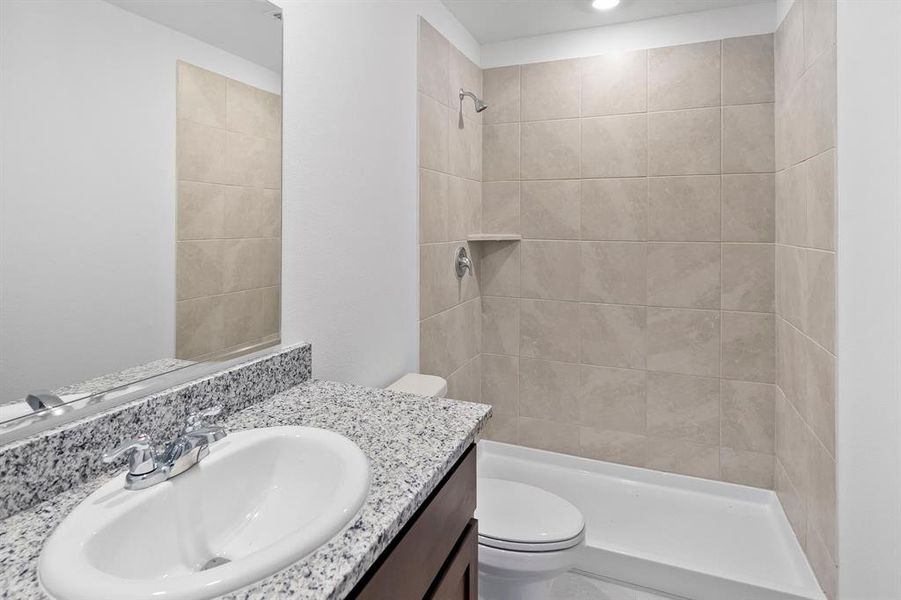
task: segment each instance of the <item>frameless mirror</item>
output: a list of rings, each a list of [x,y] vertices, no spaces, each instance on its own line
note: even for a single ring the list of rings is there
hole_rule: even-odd
[[[197,366],[229,360],[280,342],[281,205],[281,105],[282,25],[279,7],[261,0],[5,0],[0,3],[0,344],[0,443],[10,438],[10,432],[41,429],[132,396],[166,373],[170,384]]]

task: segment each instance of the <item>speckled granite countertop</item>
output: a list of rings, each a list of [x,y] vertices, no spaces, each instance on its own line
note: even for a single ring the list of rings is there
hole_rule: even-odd
[[[299,385],[231,416],[224,424],[229,431],[283,425],[302,425],[320,427],[342,433],[357,443],[370,460],[372,472],[370,491],[357,521],[345,531],[297,563],[244,590],[223,597],[229,600],[275,598],[308,599],[344,598],[473,441],[490,414],[489,406],[441,399],[424,399],[406,394],[323,381],[313,380]],[[36,567],[42,545],[55,526],[83,499],[109,479],[102,477],[74,488],[0,522],[0,598],[31,600],[46,597],[38,586]]]

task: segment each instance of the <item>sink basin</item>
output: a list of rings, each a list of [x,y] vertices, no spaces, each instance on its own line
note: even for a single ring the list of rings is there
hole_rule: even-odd
[[[210,455],[184,474],[142,491],[123,490],[124,474],[107,483],[79,504],[54,531],[43,549],[38,565],[39,579],[47,594],[59,600],[142,599],[191,600],[209,598],[245,587],[301,559],[343,530],[355,518],[368,492],[370,471],[367,458],[352,441],[334,432],[309,427],[277,427],[237,432],[212,445]]]

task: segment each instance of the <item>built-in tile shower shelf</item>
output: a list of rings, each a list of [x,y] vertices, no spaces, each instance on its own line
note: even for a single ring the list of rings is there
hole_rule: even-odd
[[[492,233],[480,233],[478,234],[471,234],[467,236],[467,240],[471,242],[484,241],[518,241],[522,239],[522,235],[518,234]]]

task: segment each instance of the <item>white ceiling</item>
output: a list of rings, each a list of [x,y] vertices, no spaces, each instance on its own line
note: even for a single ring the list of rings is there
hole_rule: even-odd
[[[272,14],[281,11],[265,0],[106,0],[114,5],[181,32],[279,73],[282,68],[282,22]]]
[[[582,29],[672,15],[751,4],[776,2],[774,0],[621,0],[619,7],[606,11],[598,11],[591,7],[591,0],[441,0],[479,43],[484,44],[537,35]]]

